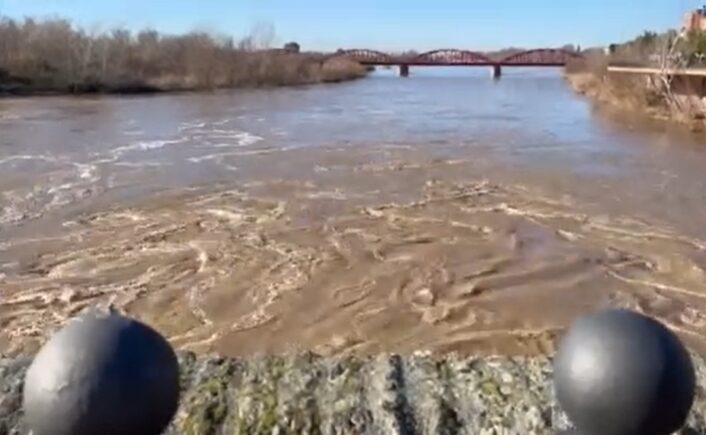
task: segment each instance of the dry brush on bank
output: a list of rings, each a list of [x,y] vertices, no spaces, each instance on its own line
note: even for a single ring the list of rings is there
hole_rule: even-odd
[[[611,53],[595,52],[587,54],[583,59],[571,62],[566,67],[566,78],[574,89],[605,106],[646,114],[653,118],[672,120],[701,128],[704,114],[704,106],[700,96],[700,91],[689,78],[677,76],[669,72],[691,66],[691,59],[695,58],[690,37],[684,38],[672,33],[661,35],[646,33],[625,45],[611,47]],[[662,72],[655,74],[639,74],[609,73],[608,65],[620,66],[649,67]]]
[[[75,28],[68,20],[54,19],[39,22],[31,19],[20,21],[0,18],[0,90],[22,93],[45,92],[125,92],[211,89],[250,86],[280,86],[342,81],[362,77],[367,72],[359,64],[341,59],[325,60],[322,56],[289,51],[264,49],[248,37],[240,41],[199,32],[176,36],[160,34],[156,31],[146,30],[136,34],[120,29],[104,33],[91,32]]]
[[[609,57],[600,55],[590,55],[586,59],[571,62],[566,67],[566,78],[575,90],[599,103],[618,107],[622,109],[639,110],[653,110],[666,109],[666,102],[657,88],[649,85],[649,81],[640,75],[612,75],[608,73]]]

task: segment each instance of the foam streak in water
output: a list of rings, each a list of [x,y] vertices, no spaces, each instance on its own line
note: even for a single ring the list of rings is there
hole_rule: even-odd
[[[183,138],[179,139],[158,140],[146,141],[141,141],[125,146],[115,148],[110,152],[116,159],[129,152],[136,151],[147,151],[159,149],[169,145],[185,143],[186,139]]]

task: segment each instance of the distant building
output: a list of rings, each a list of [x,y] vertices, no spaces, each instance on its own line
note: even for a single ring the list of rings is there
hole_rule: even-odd
[[[706,6],[704,6],[700,9],[694,10],[689,12],[685,14],[681,30],[682,34],[686,34],[692,31],[706,31]]]
[[[290,42],[286,44],[285,43],[284,50],[285,52],[290,53],[299,53],[300,51],[300,45],[296,42]]]

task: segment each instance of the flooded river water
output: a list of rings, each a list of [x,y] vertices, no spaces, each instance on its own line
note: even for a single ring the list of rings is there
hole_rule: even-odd
[[[323,353],[431,350],[437,352],[533,354],[552,351],[557,334],[579,313],[605,306],[630,307],[659,317],[700,349],[706,329],[706,148],[703,137],[594,112],[589,103],[571,91],[557,70],[508,70],[502,80],[494,83],[484,69],[418,69],[406,80],[382,70],[359,82],[312,87],[135,97],[5,99],[0,105],[0,352],[30,351],[50,331],[87,307],[109,305],[151,323],[180,348],[234,355],[307,349]]]

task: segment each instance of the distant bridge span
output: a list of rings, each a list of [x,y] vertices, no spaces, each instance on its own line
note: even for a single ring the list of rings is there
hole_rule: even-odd
[[[558,67],[565,66],[570,60],[583,58],[582,54],[562,49],[545,48],[530,50],[514,53],[498,59],[494,59],[482,53],[468,50],[452,49],[440,49],[413,55],[397,55],[366,49],[339,50],[330,57],[342,57],[354,60],[365,66],[399,66],[401,76],[407,76],[411,66],[485,66],[492,67],[494,77],[500,77],[502,67]]]

